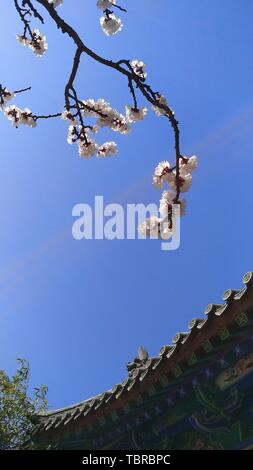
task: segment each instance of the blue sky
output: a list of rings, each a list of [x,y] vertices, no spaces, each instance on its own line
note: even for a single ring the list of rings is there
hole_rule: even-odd
[[[198,0],[156,0],[121,1],[128,9],[127,15],[121,15],[125,25],[120,35],[108,38],[101,32],[95,0],[75,1],[66,0],[58,12],[77,29],[87,45],[107,58],[138,58],[148,64],[148,82],[166,95],[180,122],[182,151],[186,154],[197,154],[200,162],[191,190],[187,195],[187,216],[182,220],[181,247],[175,252],[162,252],[156,240],[74,241],[71,234],[73,205],[80,202],[93,203],[95,195],[103,195],[106,203],[120,203],[157,202],[161,193],[151,186],[151,175],[158,161],[173,157],[173,137],[166,120],[159,119],[150,111],[146,120],[136,125],[129,136],[120,136],[107,132],[107,139],[116,138],[121,150],[116,158],[88,161],[78,158],[75,147],[66,144],[66,125],[62,120],[41,121],[36,129],[21,128],[16,131],[4,117],[0,116],[1,155],[0,196],[1,227],[0,234],[1,257],[0,270],[0,367],[14,372],[16,356],[27,358],[32,365],[31,384],[46,383],[49,388],[48,398],[51,408],[68,405],[105,390],[125,378],[125,364],[135,356],[138,346],[142,343],[153,356],[178,331],[184,331],[192,317],[201,315],[209,302],[220,302],[224,289],[241,287],[242,274],[252,268],[252,199],[253,143],[252,130],[253,110],[252,23],[253,5],[250,0],[228,0],[205,2]],[[23,31],[11,1],[3,0],[1,7],[1,82],[11,90],[32,85],[32,91],[17,98],[15,104],[30,107],[36,114],[61,111],[63,107],[63,90],[71,68],[74,49],[70,40],[59,33],[45,13],[46,24],[41,30],[46,33],[49,45],[48,53],[40,60],[31,51],[15,42],[15,34]],[[129,100],[127,85],[124,78],[83,56],[76,85],[82,99],[103,97],[121,110]]]

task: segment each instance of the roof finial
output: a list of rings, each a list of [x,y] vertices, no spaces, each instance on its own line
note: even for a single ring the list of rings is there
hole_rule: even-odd
[[[148,359],[149,355],[148,353],[142,345],[138,348],[138,357],[140,361],[144,361]]]

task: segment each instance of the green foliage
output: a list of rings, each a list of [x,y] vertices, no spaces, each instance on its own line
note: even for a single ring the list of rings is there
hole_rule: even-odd
[[[0,450],[16,450],[25,447],[25,443],[30,441],[29,440],[33,424],[32,423],[35,413],[47,410],[47,399],[46,401],[47,386],[36,387],[30,395],[29,392],[29,364],[23,359],[17,358],[18,366],[17,371],[13,377],[9,377],[4,370],[0,370]]]

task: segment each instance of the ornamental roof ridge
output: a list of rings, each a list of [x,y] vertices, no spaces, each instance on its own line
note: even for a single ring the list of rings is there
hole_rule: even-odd
[[[243,277],[243,282],[245,287],[239,290],[231,289],[226,290],[223,296],[224,304],[209,304],[204,311],[205,317],[201,318],[196,317],[191,320],[188,325],[188,331],[184,332],[178,332],[172,339],[173,344],[164,345],[160,350],[157,356],[151,358],[143,346],[139,346],[137,357],[132,361],[127,364],[128,375],[121,383],[114,385],[111,389],[80,402],[73,405],[37,414],[34,419],[35,425],[33,435],[39,434],[62,424],[67,424],[86,415],[92,411],[96,411],[108,406],[115,400],[120,401],[122,395],[129,393],[138,385],[145,383],[149,378],[151,374],[156,372],[165,361],[169,362],[172,361],[175,368],[177,353],[184,352],[187,344],[187,351],[191,346],[192,342],[197,338],[201,338],[201,335],[209,337],[205,334],[214,323],[219,322],[225,316],[228,320],[228,324],[231,319],[228,313],[234,305],[237,306],[243,298],[247,296],[248,291],[253,291],[253,272],[247,272]],[[253,299],[249,307],[253,309]]]

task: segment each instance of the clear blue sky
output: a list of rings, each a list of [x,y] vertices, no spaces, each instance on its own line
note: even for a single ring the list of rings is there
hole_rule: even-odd
[[[62,120],[40,122],[36,129],[21,128],[16,131],[4,117],[0,115],[1,157],[0,185],[1,247],[0,280],[0,367],[14,372],[16,356],[26,357],[31,363],[33,384],[48,384],[50,407],[59,407],[79,401],[110,387],[125,377],[125,363],[134,358],[138,346],[142,344],[154,355],[178,331],[185,330],[190,318],[201,315],[208,302],[220,302],[225,288],[240,288],[242,275],[253,267],[252,251],[253,93],[252,19],[253,5],[251,0],[215,0],[211,2],[198,0],[156,0],[121,1],[128,9],[122,33],[109,39],[101,32],[95,0],[66,0],[58,12],[77,28],[87,45],[108,58],[139,58],[148,64],[148,79],[153,86],[165,94],[180,120],[183,153],[199,155],[200,167],[194,174],[194,184],[187,196],[187,216],[183,219],[181,248],[174,252],[162,252],[157,241],[74,241],[71,234],[73,204],[93,201],[95,195],[104,195],[105,201],[118,203],[157,202],[161,193],[150,185],[153,168],[162,159],[172,157],[172,134],[165,120],[156,118],[151,111],[144,122],[137,125],[128,137],[107,133],[109,140],[116,137],[120,147],[119,156],[110,159],[85,161],[78,157],[75,148],[66,144],[66,125]],[[47,16],[44,28],[50,48],[42,59],[35,58],[32,52],[16,43],[15,34],[23,31],[11,1],[3,0],[1,4],[1,82],[11,90],[32,85],[32,92],[19,96],[15,102],[21,106],[28,106],[36,113],[58,112],[63,106],[63,91],[72,63],[74,49],[70,40],[60,34]],[[127,86],[124,78],[83,56],[76,85],[83,99],[103,97],[120,109],[129,101]]]

